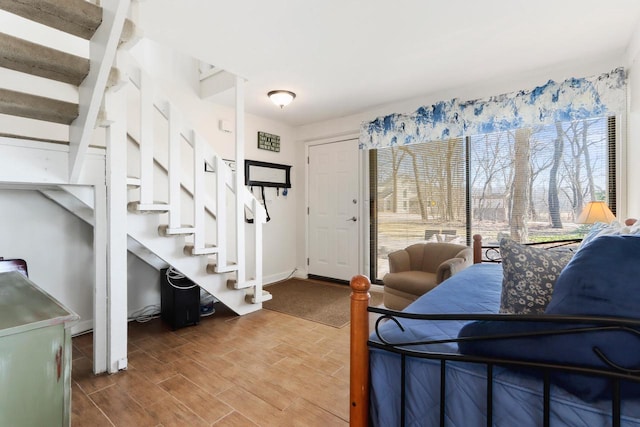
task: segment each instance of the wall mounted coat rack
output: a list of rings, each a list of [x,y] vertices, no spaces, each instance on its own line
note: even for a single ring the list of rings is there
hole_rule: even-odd
[[[280,164],[251,160],[245,160],[245,185],[250,186],[285,188],[291,188],[290,172],[291,166],[289,165]]]

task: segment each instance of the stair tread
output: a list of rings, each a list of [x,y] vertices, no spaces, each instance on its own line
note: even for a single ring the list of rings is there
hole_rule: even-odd
[[[206,267],[206,271],[210,274],[214,274],[227,273],[235,271],[237,271],[238,268],[235,262],[230,262],[223,268],[218,268],[217,264],[213,263],[208,264]],[[234,279],[229,279],[232,280],[236,280]]]
[[[0,67],[6,68],[25,73],[79,86],[89,73],[89,60],[84,58],[34,43],[6,34],[0,33]]]
[[[0,0],[0,8],[7,11],[42,24],[88,40],[92,37],[96,30],[102,22],[102,8],[96,5],[83,0]]]
[[[216,248],[218,247],[214,244],[205,244],[204,248]],[[194,247],[196,246],[192,243],[189,243],[185,244],[185,247]]]
[[[42,138],[12,134],[10,133],[0,132],[0,137],[25,140],[41,142],[52,143],[56,144],[69,145],[69,141],[62,140],[58,140]]]
[[[126,18],[123,27],[119,43],[119,47],[123,48],[134,45],[136,41],[142,38],[142,32],[130,19]]]
[[[128,203],[127,208],[130,212],[139,213],[164,213],[169,211],[169,204],[161,202],[156,202],[149,204],[143,204],[139,202],[135,201]]]
[[[168,225],[164,224],[158,226],[158,230],[159,234],[164,236],[173,235],[187,235],[195,233],[195,228],[190,225],[184,225],[174,228],[170,228]]]
[[[211,255],[215,254],[219,252],[219,248],[215,245],[211,244],[205,244],[205,247],[195,247],[195,245],[191,243],[187,243],[184,247],[183,252],[184,254],[193,256],[204,255]]]
[[[245,301],[248,303],[257,304],[271,300],[273,297],[271,293],[265,290],[263,290],[260,296],[257,300],[255,296],[255,295],[251,293],[248,293],[245,297]]]
[[[50,122],[68,125],[78,116],[78,105],[76,104],[44,97],[28,94],[0,88],[0,113],[5,114]]]

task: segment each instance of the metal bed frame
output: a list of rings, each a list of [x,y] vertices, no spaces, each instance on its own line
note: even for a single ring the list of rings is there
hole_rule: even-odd
[[[426,345],[488,339],[508,339],[557,334],[576,334],[599,331],[624,331],[640,337],[640,320],[608,317],[544,315],[464,314],[414,314],[368,306],[370,282],[366,276],[355,276],[351,281],[351,324],[350,425],[363,427],[369,425],[369,347],[400,354],[401,360],[401,426],[405,425],[406,357],[440,360],[440,427],[445,425],[445,397],[447,363],[455,361],[487,365],[486,399],[487,403],[486,426],[492,426],[493,380],[493,367],[500,366],[523,368],[540,372],[543,379],[543,427],[550,427],[550,389],[553,372],[569,372],[597,376],[608,379],[612,385],[611,404],[611,426],[620,427],[621,409],[620,381],[640,382],[640,369],[619,366],[608,359],[602,350],[594,346],[593,350],[608,369],[602,369],[585,366],[536,362],[530,361],[477,356],[455,353],[434,352],[415,348]],[[452,337],[448,339],[413,342],[387,342],[379,329],[382,322],[391,321],[402,327],[398,319],[415,319],[427,321],[466,321],[489,320],[560,323],[584,326],[560,330],[540,331],[523,334],[507,334],[464,338]],[[499,253],[496,246],[482,247],[480,235],[474,237],[474,262],[499,262]],[[369,340],[370,331],[369,324],[370,312],[378,316],[374,330],[379,342]],[[570,245],[580,241],[575,239],[551,243],[551,247]]]

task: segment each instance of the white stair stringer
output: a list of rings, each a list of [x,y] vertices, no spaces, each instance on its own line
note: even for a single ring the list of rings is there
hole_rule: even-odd
[[[160,217],[155,215],[141,215],[133,213],[128,213],[128,228],[129,236],[173,267],[235,312],[240,315],[246,314],[262,309],[262,303],[247,303],[244,290],[227,289],[227,277],[223,274],[208,274],[206,268],[208,261],[208,256],[187,256],[183,255],[184,239],[180,237],[173,237],[169,238],[160,236],[156,231],[159,225]]]
[[[94,226],[93,196],[93,192],[90,188],[76,186],[64,185],[57,188],[42,189],[38,190],[41,194],[84,221],[90,226]],[[140,244],[128,235],[127,246],[128,251],[135,255],[140,259],[157,270],[169,267],[169,265],[156,255]]]

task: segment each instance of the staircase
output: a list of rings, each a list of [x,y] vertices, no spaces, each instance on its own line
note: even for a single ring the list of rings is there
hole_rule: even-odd
[[[129,249],[154,266],[171,265],[237,313],[245,314],[259,309],[272,296],[262,289],[262,224],[266,222],[265,209],[245,187],[242,173],[234,173],[206,140],[181,115],[179,110],[125,49],[139,37],[132,22],[126,18],[130,0],[102,0],[102,8],[83,0],[0,0],[0,9],[88,41],[88,57],[60,51],[17,36],[0,33],[0,67],[63,84],[61,91],[66,93],[71,86],[77,93],[77,103],[12,88],[0,88],[0,114],[27,119],[29,124],[45,122],[63,126],[68,134],[63,131],[26,134],[20,130],[39,126],[12,126],[21,119],[0,122],[0,136],[27,147],[32,143],[68,146],[63,163],[69,167],[63,177],[34,177],[33,182],[53,182],[40,190],[43,194],[94,226],[95,240],[106,239],[107,252],[96,251],[96,271],[104,270],[104,281],[113,281],[126,256],[112,252],[122,240],[115,232],[121,228],[127,236]],[[97,125],[107,127],[106,173],[96,185],[95,198],[89,197],[70,184],[86,184],[91,138]],[[123,339],[126,356],[126,336],[118,339],[112,330],[122,327],[122,319],[113,319],[123,311],[114,309],[116,291],[109,295],[96,291],[97,299],[104,298],[105,314],[95,314],[94,335],[111,333],[103,348],[96,344],[95,352],[122,353]],[[236,78],[236,161],[242,166],[244,158],[243,80]],[[111,372],[126,367],[126,359],[109,355],[105,368]],[[250,225],[244,222],[245,210],[256,220]],[[247,260],[248,245],[254,249],[254,259]],[[117,293],[126,304],[126,290],[120,288]],[[118,289],[119,283],[109,283],[107,289]],[[106,255],[107,265],[101,267],[101,255]],[[94,372],[100,370],[94,354]],[[134,107],[128,105],[131,98],[137,99]],[[25,182],[24,174],[14,182]]]
[[[271,299],[271,295],[262,289],[261,242],[262,224],[266,223],[266,213],[263,207],[244,185],[241,174],[235,174],[197,130],[190,126],[171,102],[126,52],[118,56],[118,66],[125,71],[131,83],[128,87],[137,95],[136,105],[140,110],[140,125],[138,129],[129,128],[128,141],[137,148],[136,176],[127,180],[130,193],[128,224],[128,235],[184,274],[239,314],[246,314],[260,308],[262,302]],[[245,235],[246,230],[253,232],[250,238],[254,245],[256,256],[251,266],[246,262]],[[228,215],[227,201],[232,195],[235,200],[238,214]],[[253,225],[244,224],[245,210],[259,219]],[[166,132],[158,133],[154,121],[164,121]],[[158,145],[166,145],[166,157],[158,154]],[[159,175],[165,182],[161,185],[156,182]],[[248,279],[246,271],[251,271],[254,277]]]

